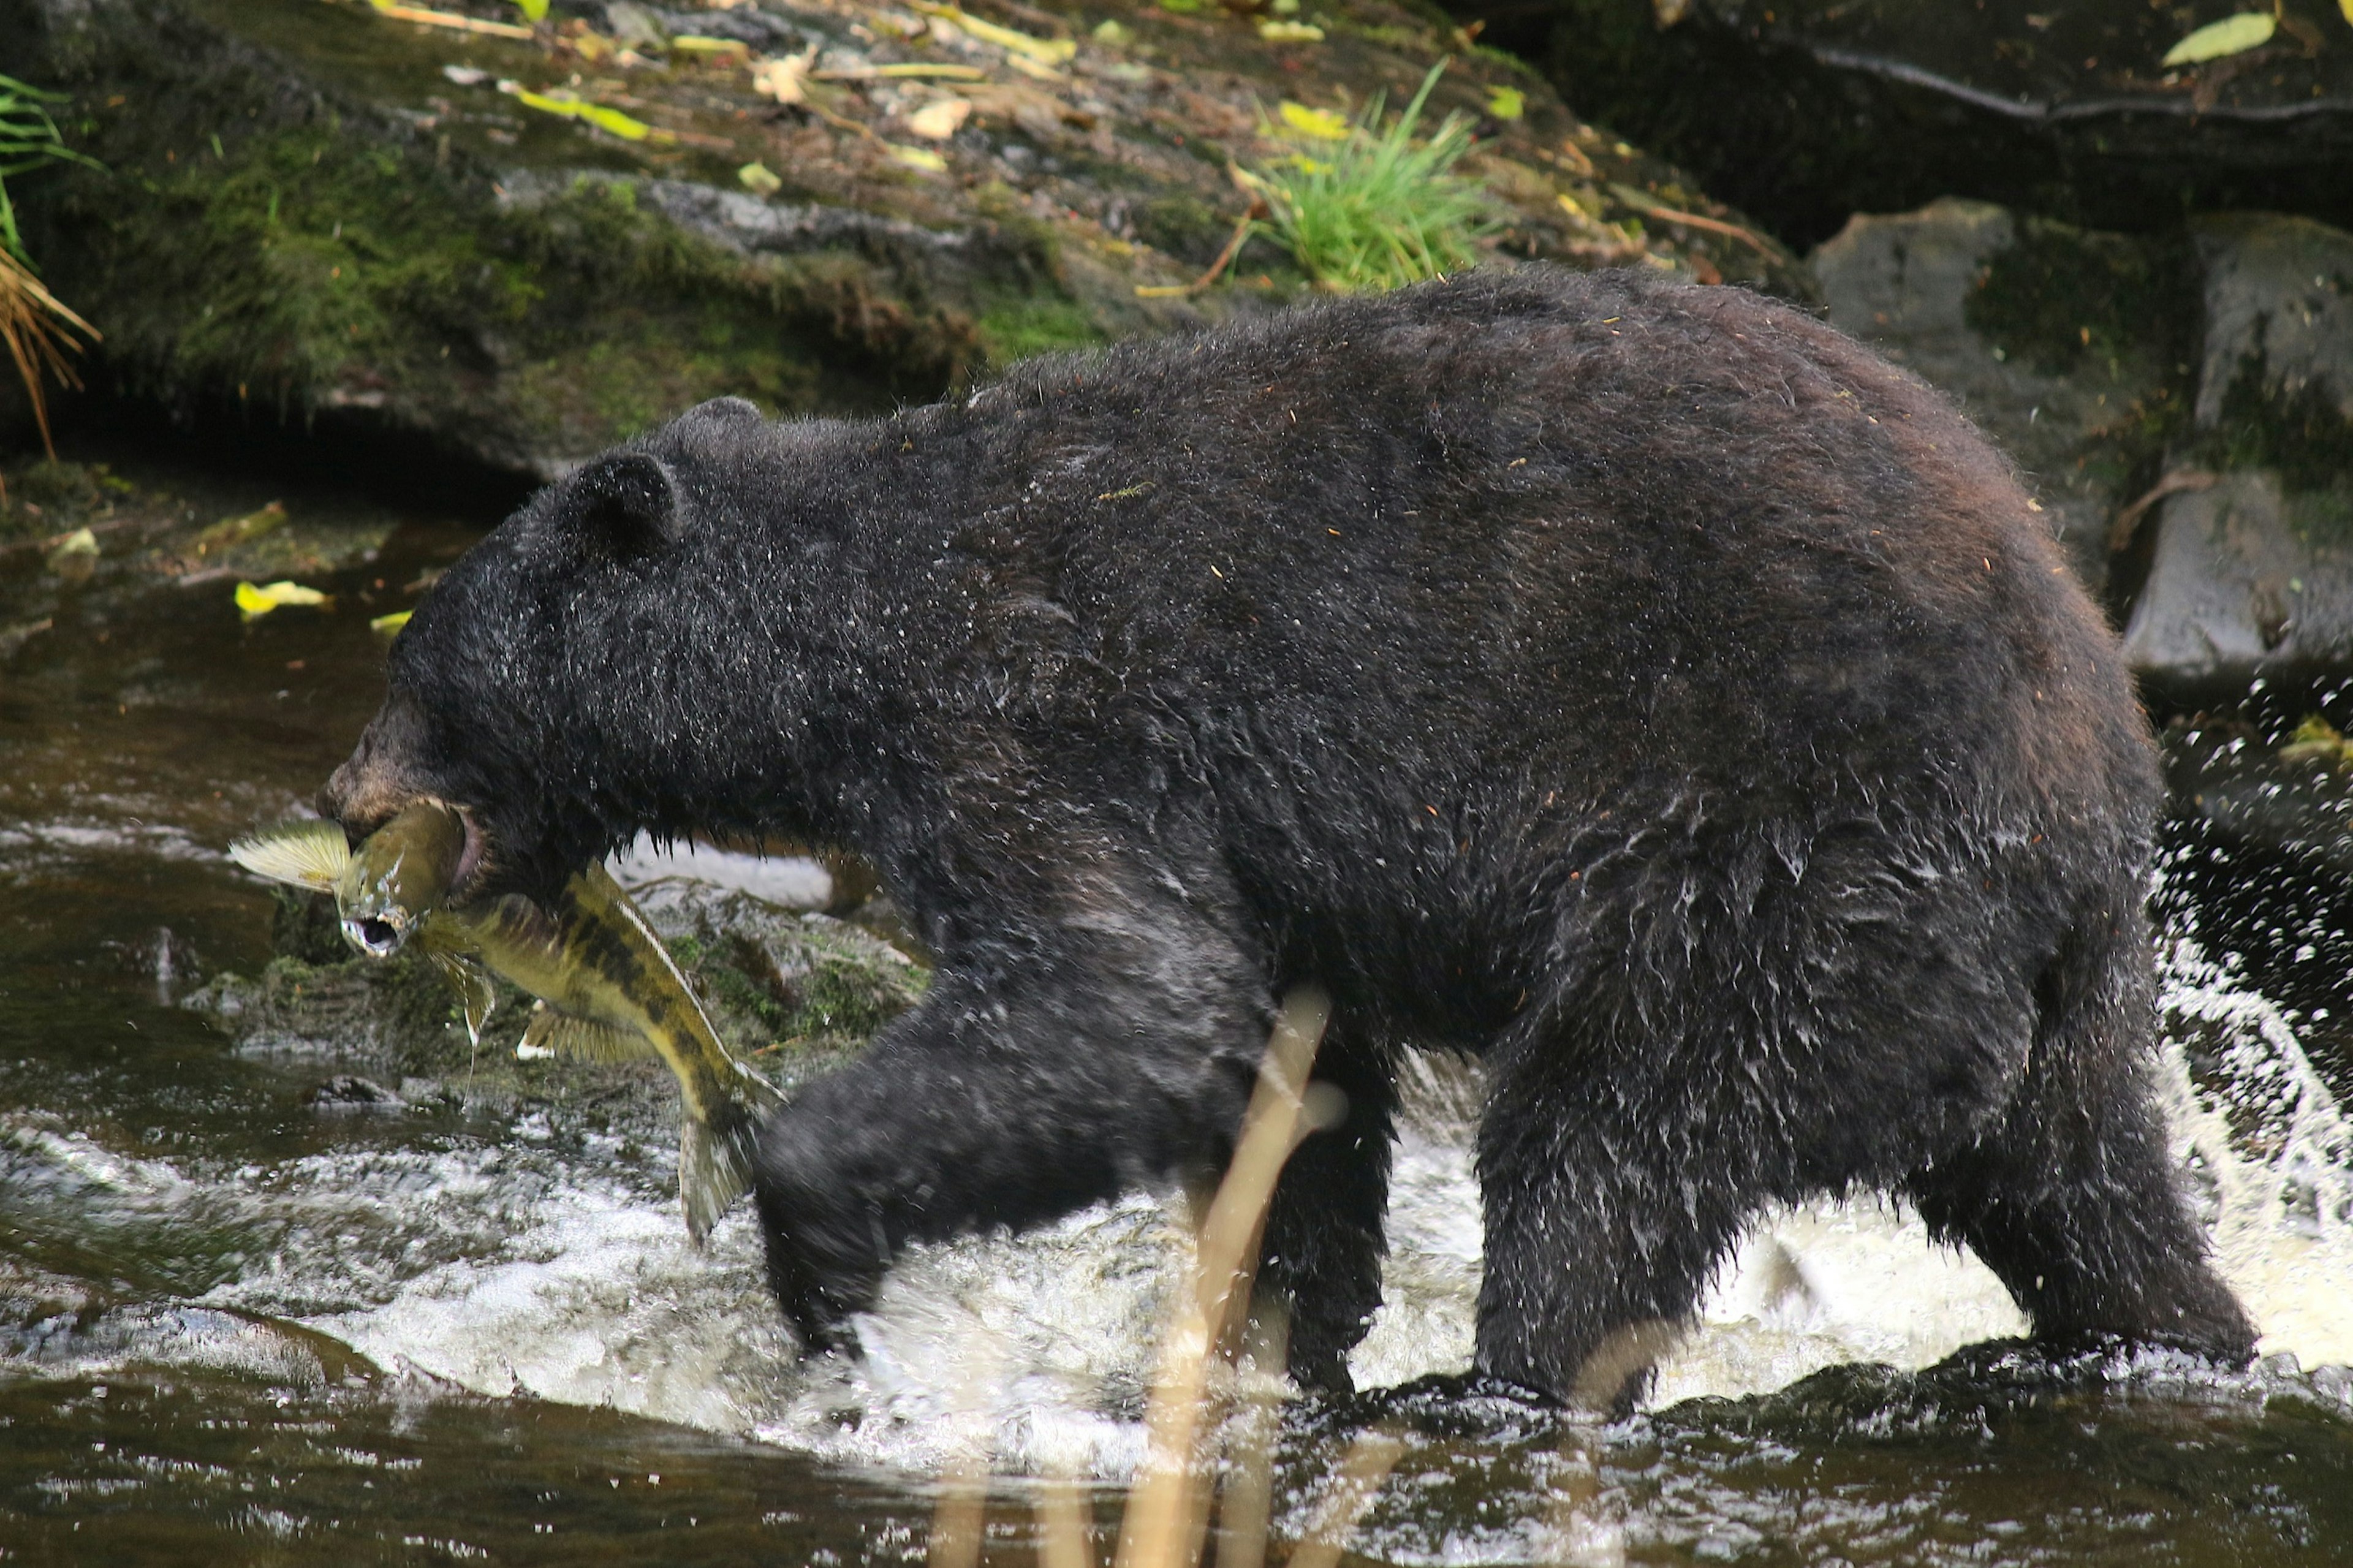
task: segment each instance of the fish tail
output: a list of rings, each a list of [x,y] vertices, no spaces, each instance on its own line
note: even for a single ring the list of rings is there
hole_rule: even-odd
[[[698,1249],[733,1200],[750,1189],[754,1127],[751,1120],[731,1118],[726,1124],[715,1128],[690,1113],[682,1118],[679,1167],[680,1194],[690,1239]]]

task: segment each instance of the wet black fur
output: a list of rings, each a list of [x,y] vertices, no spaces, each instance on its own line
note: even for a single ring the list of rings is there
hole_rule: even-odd
[[[909,1242],[1045,1221],[1129,1186],[1202,1179],[1224,1159],[1280,993],[1314,978],[1337,998],[1319,1072],[1347,1091],[1345,1124],[1308,1142],[1285,1177],[1267,1236],[1266,1278],[1295,1300],[1297,1368],[1334,1384],[1377,1304],[1397,1051],[1423,1045],[1477,1051],[1493,1086],[1477,1147],[1487,1215],[1480,1369],[1560,1394],[1613,1330],[1687,1312],[1743,1225],[1766,1204],[1861,1187],[1894,1191],[1991,1265],[2046,1337],[2116,1334],[2243,1359],[2252,1335],[2182,1208],[2144,1073],[2154,1004],[2142,900],[2158,788],[2143,721],[2111,639],[2000,458],[1936,395],[1826,328],[1746,292],[1532,268],[1307,308],[1250,326],[1024,364],[971,399],[870,423],[762,423],[746,404],[710,405],[545,491],[446,576],[395,647],[388,706],[330,795],[358,826],[417,792],[470,806],[490,843],[489,879],[541,888],[641,828],[800,835],[871,857],[941,961],[934,989],[856,1065],[809,1088],[765,1131],[757,1191],[778,1296],[805,1336],[833,1337]]]

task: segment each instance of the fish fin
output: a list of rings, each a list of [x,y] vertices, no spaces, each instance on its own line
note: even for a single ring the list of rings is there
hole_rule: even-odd
[[[715,1128],[690,1115],[682,1116],[679,1166],[681,1201],[691,1242],[699,1249],[734,1199],[750,1190],[754,1123],[748,1118]]]
[[[494,981],[481,963],[469,955],[427,944],[425,953],[459,998],[471,1043],[479,1047],[482,1032],[495,1006],[497,995]]]
[[[240,868],[264,879],[316,891],[332,891],[353,857],[344,832],[339,825],[326,820],[303,820],[284,824],[231,843],[227,854]]]
[[[643,1059],[657,1055],[653,1045],[639,1033],[568,1013],[542,1002],[534,1008],[518,1049],[558,1054],[592,1061],[618,1062]]]

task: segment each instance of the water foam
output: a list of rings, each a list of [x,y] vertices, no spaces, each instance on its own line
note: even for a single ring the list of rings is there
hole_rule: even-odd
[[[1117,1478],[1140,1458],[1138,1418],[1169,1291],[1186,1262],[1187,1234],[1170,1206],[1145,1195],[1098,1206],[1039,1231],[913,1249],[891,1274],[874,1309],[854,1323],[860,1354],[800,1359],[765,1292],[754,1224],[740,1209],[695,1253],[666,1194],[615,1178],[586,1156],[510,1143],[502,1149],[343,1151],[237,1178],[246,1201],[269,1209],[287,1241],[272,1260],[207,1300],[294,1316],[375,1360],[480,1392],[596,1405],[775,1442],[840,1462],[929,1472],[978,1435],[1002,1470],[1073,1469]],[[2208,1200],[2222,1266],[2263,1324],[2265,1352],[2294,1351],[2307,1363],[2353,1358],[2353,1140],[2283,1014],[2179,942],[2166,956],[2168,1035],[2160,1076],[2179,1149]],[[1653,1402],[1767,1392],[1826,1366],[1862,1360],[1917,1369],[1973,1341],[2022,1333],[2026,1324],[1991,1274],[1967,1254],[1937,1246],[1900,1205],[1868,1197],[1776,1211],[1750,1231],[1658,1376]],[[1480,1207],[1470,1150],[1477,1078],[1439,1058],[1412,1070],[1395,1169],[1385,1304],[1353,1363],[1361,1385],[1469,1367],[1480,1269]],[[157,1194],[175,1179],[165,1169],[118,1169],[21,1132],[13,1147],[53,1171]]]

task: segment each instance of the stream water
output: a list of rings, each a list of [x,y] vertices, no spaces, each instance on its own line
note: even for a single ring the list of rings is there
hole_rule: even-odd
[[[0,557],[0,1560],[41,1563],[664,1562],[897,1563],[923,1557],[937,1468],[976,1429],[995,1455],[985,1560],[1035,1562],[1030,1477],[1080,1473],[1107,1529],[1142,1445],[1136,1418],[1182,1232],[1157,1202],[1136,1198],[1021,1239],[980,1239],[909,1258],[859,1330],[864,1354],[802,1363],[762,1290],[756,1237],[741,1209],[695,1254],[663,1184],[546,1103],[392,1116],[322,1114],[311,1101],[332,1056],[242,1052],[179,1001],[203,974],[268,959],[269,898],[219,855],[227,839],[305,802],[375,704],[381,654],[366,626],[481,523],[411,515],[340,494],[124,467],[214,517],[270,501],[374,552],[320,582],[338,603],[241,623],[223,580],[180,587],[105,566],[83,586],[60,585],[34,556]],[[1291,1405],[1277,1458],[1276,1540],[1306,1531],[1351,1433],[1379,1421],[1405,1436],[1405,1454],[1352,1543],[1366,1560],[1400,1563],[2289,1563],[2353,1562],[2353,1380],[2337,1364],[2353,1360],[2353,1151],[2327,1049],[2316,1069],[2303,1037],[2327,1025],[2326,1002],[2268,996],[2222,909],[2176,896],[2168,935],[2166,1094],[2229,1273],[2263,1324],[2265,1363],[2233,1375],[2159,1356],[2054,1365],[2003,1342],[2023,1325],[1989,1273],[1872,1200],[1788,1212],[1757,1227],[1633,1417],[1589,1429],[1465,1384],[1479,1234],[1464,1135],[1476,1086],[1453,1064],[1428,1066],[1400,1151],[1386,1308],[1356,1359],[1358,1399]]]

